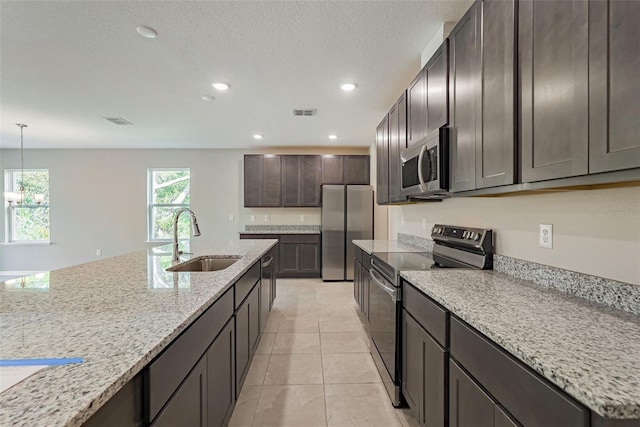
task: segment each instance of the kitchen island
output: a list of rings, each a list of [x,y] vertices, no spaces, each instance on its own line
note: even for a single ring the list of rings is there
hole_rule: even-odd
[[[170,273],[164,269],[171,265],[170,245],[62,269],[0,284],[0,359],[81,357],[84,363],[45,368],[0,395],[0,425],[19,425],[78,426],[87,420],[140,372],[246,273],[276,244],[275,240],[236,240],[225,242],[210,242],[194,239],[184,250],[194,255],[182,255],[181,262],[200,255],[216,255],[242,258],[228,268],[215,272]]]

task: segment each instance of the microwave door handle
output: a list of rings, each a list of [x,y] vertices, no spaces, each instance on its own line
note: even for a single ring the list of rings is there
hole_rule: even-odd
[[[379,279],[375,273],[375,271],[372,267],[369,271],[370,273],[370,277],[373,282],[385,292],[390,295],[393,302],[395,302],[399,301],[398,294],[397,290],[387,286],[384,284],[383,280]]]
[[[418,175],[421,191],[426,191],[427,187],[425,181],[424,182],[422,163],[423,165],[424,156],[427,146],[425,145],[427,144],[423,145],[420,151],[418,159]]]

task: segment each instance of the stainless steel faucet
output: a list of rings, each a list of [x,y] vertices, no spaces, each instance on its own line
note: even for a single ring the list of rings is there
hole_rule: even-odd
[[[179,262],[179,257],[183,252],[179,250],[178,239],[178,222],[180,215],[184,212],[188,212],[190,213],[193,226],[193,236],[201,236],[196,216],[193,211],[188,208],[182,208],[177,210],[174,216],[173,225],[173,255],[172,262]]]

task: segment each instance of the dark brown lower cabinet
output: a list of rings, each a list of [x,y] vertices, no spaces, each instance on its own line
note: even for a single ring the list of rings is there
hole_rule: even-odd
[[[143,425],[142,400],[140,397],[142,394],[142,375],[138,375],[130,381],[113,397],[103,406],[88,420],[83,425],[83,427],[108,427],[112,426],[125,427],[135,427]]]
[[[236,339],[236,398],[238,397],[247,373],[249,369],[250,363],[259,339],[259,315],[260,311],[259,306],[260,282],[258,283],[249,294],[246,299],[240,306],[236,312],[235,317]]]
[[[493,401],[472,378],[471,378],[452,360],[450,360],[449,367],[449,418],[451,427],[494,427],[495,423],[495,419],[494,414],[496,405]]]
[[[402,379],[402,393],[421,426],[436,427],[445,427],[447,423],[447,410],[448,400],[446,394],[446,377],[448,357],[447,351],[438,344],[411,316],[407,311],[403,309],[402,320]]]
[[[225,425],[230,419],[235,403],[235,324],[232,318],[229,321],[206,353],[207,367],[207,425],[210,427],[216,427]]]
[[[279,277],[319,277],[321,268],[320,263],[321,250],[319,233],[309,235],[280,235],[279,270]]]
[[[206,356],[203,356],[190,373],[151,425],[154,427],[172,427],[180,425],[199,427],[205,427],[207,418],[207,369]]]

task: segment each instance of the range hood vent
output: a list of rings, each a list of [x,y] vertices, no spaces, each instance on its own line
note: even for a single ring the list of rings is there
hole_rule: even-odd
[[[315,116],[316,114],[316,109],[293,109],[293,116]]]
[[[120,117],[104,117],[106,120],[112,122],[113,124],[120,125],[132,125],[132,123]]]

